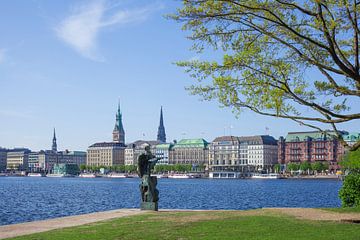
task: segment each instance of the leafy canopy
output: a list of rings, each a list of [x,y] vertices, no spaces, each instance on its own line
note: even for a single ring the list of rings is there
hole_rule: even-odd
[[[359,53],[359,32],[358,15],[359,7],[355,1],[283,0],[183,0],[183,6],[174,14],[168,17],[183,23],[183,30],[190,32],[189,38],[194,42],[193,49],[204,56],[206,60],[194,60],[178,62],[178,66],[184,67],[191,77],[197,80],[197,84],[187,87],[191,94],[199,95],[206,100],[216,99],[224,106],[231,107],[237,115],[243,109],[249,109],[259,114],[290,119],[323,132],[323,124],[328,125],[336,131],[340,140],[346,145],[337,129],[337,124],[360,119],[360,113],[351,111],[348,101],[358,102],[360,94]],[[352,149],[357,149],[360,145],[359,141]],[[207,50],[214,50],[213,54],[208,54]]]

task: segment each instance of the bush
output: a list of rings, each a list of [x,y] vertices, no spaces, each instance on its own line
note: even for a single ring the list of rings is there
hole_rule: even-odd
[[[339,192],[339,196],[342,202],[343,207],[359,207],[360,205],[360,174],[358,173],[353,172],[353,173],[348,174],[343,182],[343,186]]]

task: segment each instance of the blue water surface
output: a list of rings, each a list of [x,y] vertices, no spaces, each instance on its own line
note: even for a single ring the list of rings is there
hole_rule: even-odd
[[[0,177],[0,225],[24,222],[73,215],[123,208],[138,208],[140,204],[139,179],[121,179],[99,178],[90,179],[78,178],[47,178],[25,177]],[[159,208],[166,209],[248,209],[272,207],[340,207],[340,202],[337,194],[343,182],[336,180],[270,180],[236,179],[232,180],[208,179],[158,179],[158,187],[160,194]]]

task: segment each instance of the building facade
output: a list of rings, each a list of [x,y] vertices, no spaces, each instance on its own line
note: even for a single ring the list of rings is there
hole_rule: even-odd
[[[209,172],[238,172],[242,173],[255,171],[270,170],[277,161],[277,142],[273,137],[266,135],[260,136],[250,136],[246,137],[226,136],[218,137],[213,140],[209,147]]]
[[[20,170],[24,171],[28,170],[28,165],[29,153],[32,152],[28,149],[12,149],[14,150],[9,150],[7,153],[7,169],[14,170]]]
[[[145,147],[150,146],[150,152],[151,150],[152,154],[156,154],[155,153],[156,146],[161,142],[150,140],[151,141],[142,140],[138,140],[134,142],[127,145],[127,146],[125,149],[125,165],[137,165],[138,163],[138,157],[143,153],[145,153]]]
[[[242,172],[244,167],[247,166],[247,158],[244,158],[243,153],[244,148],[240,148],[241,144],[239,138],[234,136],[221,136],[223,137],[218,137],[213,140],[209,146],[209,171],[231,171]]]
[[[170,152],[172,149],[174,145],[170,143],[162,143],[164,144],[160,144],[156,145],[155,150],[155,156],[160,159],[157,164],[167,165],[169,164],[169,160]]]
[[[101,143],[96,143],[92,145],[88,148],[86,165],[95,166],[105,166],[124,165],[125,155],[125,148],[123,144],[114,142],[105,142]]]
[[[7,164],[7,149],[3,148],[0,147],[0,172],[6,170]]]
[[[312,131],[310,132],[289,132],[285,138],[281,137],[278,142],[279,149],[278,156],[280,164],[297,163],[307,162],[312,163],[316,162],[329,163],[329,170],[335,170],[339,169],[338,163],[341,159],[344,153],[344,148],[337,139],[334,132],[328,131],[325,133],[317,131]],[[347,132],[343,132],[345,136]]]
[[[75,164],[79,166],[83,164],[86,164],[86,152],[82,151],[70,151],[66,150],[64,151],[58,152],[58,163],[69,164]]]
[[[174,144],[174,145],[169,153],[169,164],[186,164],[199,165],[203,165],[208,166],[209,155],[208,142],[203,139],[183,139],[178,142]]]
[[[240,142],[246,142],[247,146],[248,165],[250,166],[252,170],[259,171],[267,171],[271,170],[273,166],[278,162],[278,147],[276,139],[271,136],[267,135],[259,135],[261,136],[240,137]]]
[[[125,132],[123,127],[122,118],[122,114],[120,109],[120,105],[119,103],[116,115],[115,127],[112,134],[113,136],[113,142],[104,142],[96,143],[88,147],[86,158],[86,165],[95,166],[102,166],[125,165]]]

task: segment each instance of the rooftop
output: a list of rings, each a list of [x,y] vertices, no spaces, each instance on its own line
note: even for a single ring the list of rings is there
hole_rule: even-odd
[[[89,145],[89,148],[102,147],[124,147],[126,146],[122,143],[114,142],[99,142],[101,143],[96,143],[91,145],[90,147]]]
[[[205,140],[201,138],[197,139],[183,139],[178,142],[174,145],[174,148],[188,148],[190,147],[205,148],[209,143]]]
[[[331,140],[335,138],[336,138],[336,133],[333,131],[326,130],[323,132],[318,131],[300,132],[289,132],[286,137],[285,140],[286,142],[290,142],[305,141],[308,139],[315,140]],[[348,134],[348,133],[344,131],[339,131],[344,135]]]

